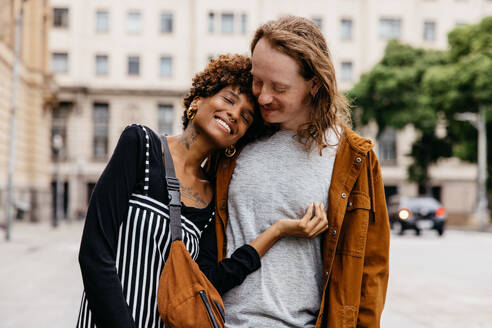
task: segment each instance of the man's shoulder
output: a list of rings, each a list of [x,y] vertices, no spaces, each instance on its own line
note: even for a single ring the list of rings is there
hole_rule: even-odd
[[[345,126],[342,129],[342,134],[341,138],[342,142],[347,142],[354,151],[364,154],[368,154],[374,148],[374,143],[371,139],[361,136],[349,127]]]

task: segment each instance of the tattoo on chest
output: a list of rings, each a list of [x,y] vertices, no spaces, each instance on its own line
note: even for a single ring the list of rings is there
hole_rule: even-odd
[[[198,193],[199,192],[194,192],[191,187],[181,186],[181,188],[180,186],[181,196],[192,201],[200,206],[204,207],[204,206],[208,205],[200,196]]]

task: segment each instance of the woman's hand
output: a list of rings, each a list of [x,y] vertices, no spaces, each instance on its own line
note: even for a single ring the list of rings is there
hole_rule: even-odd
[[[308,208],[304,216],[300,220],[288,219],[283,219],[276,222],[274,224],[278,230],[279,238],[290,236],[309,238],[314,238],[328,229],[328,222],[325,209],[324,210],[323,204],[319,204],[314,201]]]
[[[328,222],[325,209],[322,204],[317,204],[316,202],[311,204],[305,214],[300,220],[288,219],[279,220],[272,225],[250,243],[251,246],[255,248],[260,258],[264,256],[267,251],[280,239],[287,236],[292,236],[308,238],[313,238],[317,236],[328,229]]]

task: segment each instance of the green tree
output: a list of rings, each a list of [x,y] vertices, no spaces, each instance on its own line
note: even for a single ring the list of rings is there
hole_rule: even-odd
[[[456,119],[456,114],[466,112],[477,112],[480,106],[492,107],[492,16],[477,24],[460,27],[449,33],[449,50],[439,51],[419,49],[394,41],[388,42],[383,59],[371,71],[364,75],[348,94],[355,106],[362,109],[361,123],[366,124],[373,119],[378,125],[380,133],[387,125],[399,129],[410,123],[420,133],[409,154],[414,160],[408,169],[408,180],[428,186],[428,167],[442,157],[456,156],[466,161],[477,161],[477,131],[471,124]],[[488,161],[492,160],[492,115],[488,114]],[[445,137],[439,138],[435,133],[438,118],[444,119],[447,132]],[[489,165],[489,178],[492,169]]]
[[[413,159],[413,163],[408,170],[409,180],[414,181],[422,185],[428,186],[428,167],[442,157],[451,156],[451,148],[447,139],[440,139],[435,134],[435,130],[438,123],[438,116],[422,91],[422,80],[427,70],[432,66],[446,64],[449,60],[449,55],[445,52],[419,49],[391,40],[386,47],[384,56],[378,64],[369,72],[363,75],[360,80],[348,94],[355,106],[363,109],[360,118],[362,124],[366,124],[373,120],[377,123],[380,133],[387,127],[402,128],[409,124],[413,125],[419,132],[419,136],[412,146],[410,155]]]
[[[492,103],[492,16],[484,19],[478,24],[459,27],[450,32],[448,36],[449,48],[449,61],[429,68],[425,74],[422,83],[423,91],[431,107],[444,115],[447,123],[447,134],[452,147],[453,155],[467,161],[475,162],[477,158],[477,131],[470,123],[457,120],[457,114],[465,112],[477,113],[481,106],[485,107],[487,112],[488,148],[488,163],[492,162]],[[488,185],[491,189],[492,165],[488,165]]]

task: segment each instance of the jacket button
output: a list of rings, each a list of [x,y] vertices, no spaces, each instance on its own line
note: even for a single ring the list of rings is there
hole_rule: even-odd
[[[336,235],[337,231],[336,230],[332,230],[331,234],[334,235]]]
[[[357,157],[356,160],[357,163],[361,163],[362,159],[359,157]]]
[[[342,193],[341,196],[341,197],[345,199],[347,197],[346,193]]]
[[[327,278],[329,274],[329,272],[328,271],[324,271],[326,272],[324,273]]]
[[[348,207],[351,207],[352,206],[352,202],[349,202],[348,205]]]

